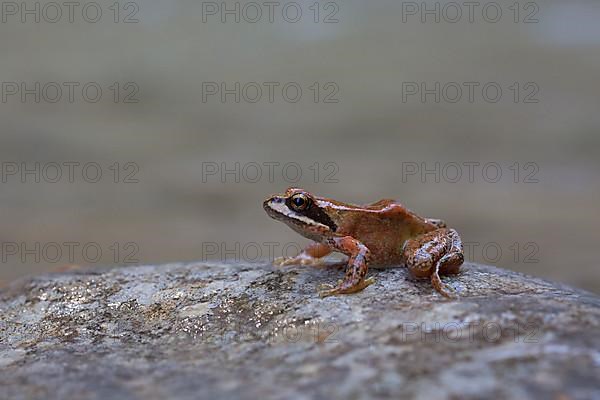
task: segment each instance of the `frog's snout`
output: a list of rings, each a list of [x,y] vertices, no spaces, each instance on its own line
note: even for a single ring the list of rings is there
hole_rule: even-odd
[[[269,207],[270,208],[269,204],[271,200],[271,198],[268,198],[264,200],[263,205],[263,209],[265,209],[265,211],[268,211]]]
[[[273,215],[275,212],[274,207],[285,203],[285,199],[281,196],[275,195],[264,200],[263,204],[263,208],[269,215]]]

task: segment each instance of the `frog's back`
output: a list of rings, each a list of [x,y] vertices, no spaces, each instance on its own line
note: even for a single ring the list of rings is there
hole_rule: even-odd
[[[379,209],[374,209],[373,204],[360,209],[346,211],[352,214],[345,217],[345,223],[340,226],[339,234],[352,236],[366,245],[371,252],[371,259],[373,264],[379,265],[396,264],[402,262],[402,247],[405,241],[436,229],[436,225],[419,216],[400,204],[388,201]]]

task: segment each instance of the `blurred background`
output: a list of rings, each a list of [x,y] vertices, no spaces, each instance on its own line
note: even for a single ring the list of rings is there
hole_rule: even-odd
[[[559,281],[600,293],[600,274],[597,258],[600,155],[600,3],[592,1],[481,2],[471,8],[461,2],[337,1],[264,2],[126,1],[80,2],[73,6],[47,2],[3,2],[0,29],[0,80],[3,86],[0,107],[0,281],[79,266],[204,260],[210,258],[248,261],[289,253],[307,242],[285,226],[268,218],[260,206],[265,195],[299,185],[317,194],[359,204],[393,197],[423,216],[443,218],[463,235],[468,259]]]

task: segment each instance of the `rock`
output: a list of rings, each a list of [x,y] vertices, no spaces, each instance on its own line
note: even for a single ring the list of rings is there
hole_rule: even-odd
[[[0,291],[0,399],[168,399],[229,398],[252,399],[281,398],[393,398],[446,399],[505,398],[585,399],[600,398],[600,298],[586,292],[495,268],[466,263],[460,275],[443,279],[460,294],[457,300],[448,300],[435,293],[429,282],[412,279],[403,268],[370,271],[378,281],[359,294],[321,299],[315,294],[318,283],[334,283],[342,274],[335,269],[305,267],[276,269],[268,265],[246,264],[197,263],[90,270],[37,277],[10,285]]]

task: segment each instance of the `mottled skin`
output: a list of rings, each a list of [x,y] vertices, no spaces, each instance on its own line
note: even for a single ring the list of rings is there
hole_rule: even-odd
[[[451,297],[438,274],[456,274],[464,260],[461,239],[454,229],[446,228],[444,221],[420,217],[393,200],[386,199],[362,206],[343,203],[331,199],[314,196],[303,189],[289,188],[284,194],[270,196],[263,203],[264,210],[273,218],[285,223],[297,232],[315,242],[308,246],[296,257],[276,259],[274,263],[278,265],[313,265],[321,263],[319,259],[334,251],[348,255],[348,259],[345,278],[334,287],[321,291],[321,296],[326,296],[358,292],[374,282],[374,278],[366,278],[369,264],[378,266],[405,265],[417,278],[429,277],[435,289],[444,296]]]

